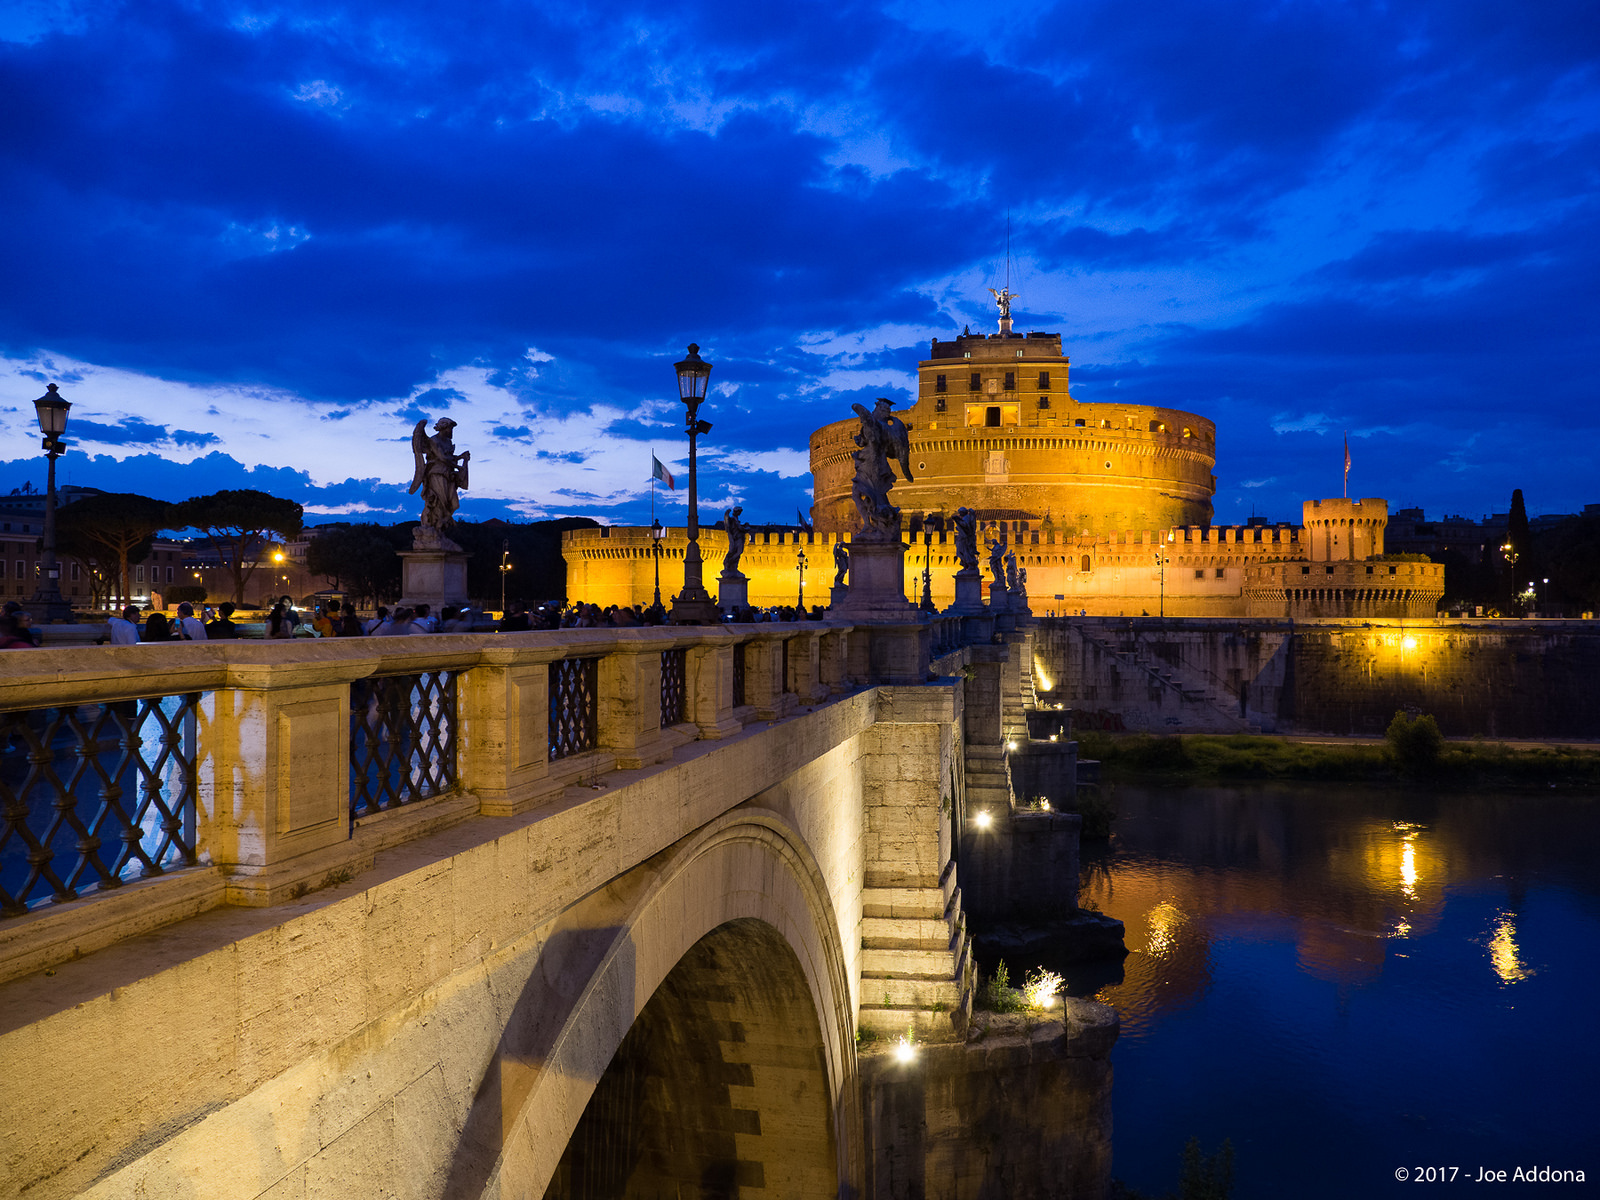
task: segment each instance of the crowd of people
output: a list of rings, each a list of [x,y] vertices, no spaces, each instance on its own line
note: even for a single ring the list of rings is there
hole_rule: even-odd
[[[351,603],[332,601],[315,606],[308,621],[295,607],[290,596],[277,599],[266,615],[262,635],[268,640],[320,637],[409,636],[480,631],[523,632],[572,628],[625,628],[668,624],[668,613],[658,606],[598,605],[582,602],[540,604],[531,611],[525,603],[512,601],[497,622],[471,608],[446,606],[436,615],[428,604],[394,607],[378,606],[372,616],[363,618]],[[102,644],[123,645],[154,642],[230,640],[258,636],[233,619],[238,609],[232,602],[202,606],[198,615],[193,604],[180,602],[173,617],[159,610],[144,614],[132,604],[110,618]],[[36,648],[43,643],[40,631],[19,603],[11,600],[0,614],[0,649]],[[779,606],[768,608],[743,608],[729,618],[740,622],[788,622],[823,619],[824,610]]]

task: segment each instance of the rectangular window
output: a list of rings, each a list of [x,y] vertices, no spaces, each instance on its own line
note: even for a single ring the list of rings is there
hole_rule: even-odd
[[[166,566],[166,583],[172,583],[174,578],[174,568],[171,566]]]
[[[136,581],[142,583],[145,579],[145,569],[143,565],[139,565],[136,569]]]
[[[1215,578],[1221,579],[1225,577],[1225,569],[1220,567],[1215,569]]]
[[[939,393],[943,393],[947,391],[947,376],[943,374],[938,374],[935,379],[935,391]]]
[[[1310,575],[1310,566],[1302,566],[1301,571],[1302,575]]]
[[[1086,427],[1086,419],[1074,419],[1074,427]]]
[[[70,579],[75,582],[80,580],[80,563],[76,561],[72,561],[70,568]]]
[[[1205,572],[1203,568],[1194,570],[1194,577],[1197,579],[1205,579]]]
[[[940,413],[945,412],[947,407],[945,397],[941,395],[936,397],[935,402],[935,411]]]
[[[26,565],[24,560],[18,558],[15,565],[15,578],[22,579],[26,578]]]
[[[1048,371],[1040,371],[1038,379],[1038,388],[1041,390],[1050,390],[1050,375]]]
[[[976,392],[981,390],[981,377],[980,373],[975,372],[970,375],[970,382],[969,386],[971,391]]]
[[[1038,402],[1038,408],[1041,410],[1048,410],[1050,407],[1050,399],[1047,397],[1041,397]]]
[[[1016,377],[1015,372],[1006,372],[1004,376],[1004,389],[1008,391],[1015,390],[1016,386]]]

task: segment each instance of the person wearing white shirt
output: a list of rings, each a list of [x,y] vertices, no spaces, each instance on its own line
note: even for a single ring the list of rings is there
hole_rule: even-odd
[[[178,606],[177,634],[181,639],[194,641],[208,641],[208,635],[203,622],[195,616],[191,603],[184,602]]]
[[[425,603],[417,605],[412,623],[414,633],[436,633],[439,629],[439,623],[437,618],[431,615],[431,606]]]
[[[140,640],[140,632],[138,624],[139,610],[134,606],[126,606],[120,616],[114,616],[109,619],[110,645],[131,645],[138,644]]]

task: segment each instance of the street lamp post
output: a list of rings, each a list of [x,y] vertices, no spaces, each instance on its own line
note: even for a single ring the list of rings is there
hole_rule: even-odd
[[[512,567],[509,558],[509,539],[503,539],[502,559],[499,568],[501,579],[502,602],[500,611],[503,619],[507,608],[507,579]]]
[[[43,439],[42,445],[48,460],[43,544],[40,565],[40,575],[31,604],[42,622],[60,623],[73,621],[71,606],[62,596],[59,588],[60,570],[56,555],[56,459],[68,449],[61,440],[71,403],[59,395],[57,384],[48,384],[47,394],[34,401]]]
[[[704,399],[712,366],[698,356],[698,344],[689,344],[687,358],[675,364],[681,398],[686,406],[686,431],[689,441],[689,484],[687,529],[688,545],[685,556],[685,574],[683,590],[675,600],[670,618],[672,624],[715,624],[719,620],[715,603],[704,588],[702,577],[702,558],[698,541],[697,480],[696,440],[698,435],[709,433],[712,427],[709,422],[698,419],[698,409]]]
[[[654,595],[651,610],[654,615],[652,619],[659,620],[663,610],[660,588],[660,569],[661,543],[665,530],[658,518],[654,518],[651,525],[652,547],[652,556],[654,564]]]
[[[921,607],[925,612],[936,612],[931,595],[931,557],[932,529],[925,524],[923,532],[925,547],[925,563],[922,575],[922,584]]]
[[[805,613],[804,596],[803,590],[804,586],[804,574],[807,563],[807,559],[803,547],[797,551],[798,587],[798,606],[802,617]]]
[[[1164,594],[1165,570],[1171,556],[1164,545],[1156,554],[1156,562],[1160,571],[1160,587],[1158,615],[1164,619]],[[1171,541],[1172,535],[1168,534],[1168,541]]]

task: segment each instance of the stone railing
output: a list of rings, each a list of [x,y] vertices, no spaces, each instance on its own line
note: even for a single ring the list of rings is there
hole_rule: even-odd
[[[372,867],[376,852],[476,816],[510,816],[560,800],[568,786],[600,784],[606,773],[664,761],[688,741],[729,737],[751,722],[778,720],[867,679],[867,641],[843,623],[791,623],[253,643],[185,643],[12,652],[0,658],[0,977],[15,977],[223,904],[258,906],[288,901]]]

